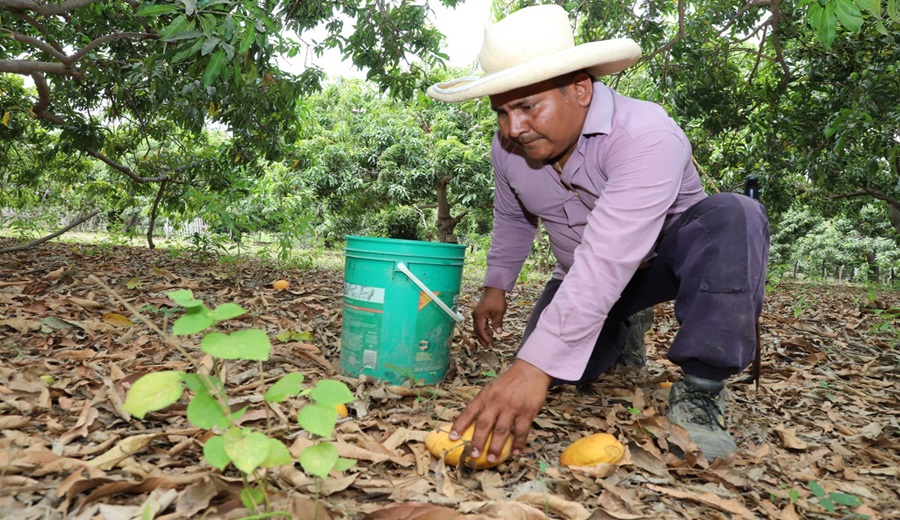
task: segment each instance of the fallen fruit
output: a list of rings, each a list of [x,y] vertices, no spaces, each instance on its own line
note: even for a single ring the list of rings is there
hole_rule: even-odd
[[[436,457],[444,457],[445,463],[451,466],[459,466],[461,457],[464,461],[462,465],[474,469],[487,469],[498,465],[506,460],[511,452],[512,438],[508,437],[498,460],[493,463],[487,461],[487,449],[491,442],[492,434],[488,438],[484,450],[479,457],[473,459],[470,454],[473,448],[470,443],[475,431],[475,425],[470,425],[468,429],[462,434],[461,438],[455,441],[450,440],[449,436],[451,424],[440,425],[440,426],[425,437],[425,444],[429,451]]]
[[[663,382],[659,382],[658,385],[660,388],[665,389],[670,389],[673,384],[673,383],[669,381],[665,381]]]
[[[274,281],[273,284],[273,288],[278,291],[284,290],[288,288],[290,284],[287,280],[281,279]]]
[[[614,436],[604,433],[596,433],[577,440],[567,447],[560,456],[560,463],[565,466],[590,466],[602,463],[616,464],[621,460],[624,454],[624,446]]]
[[[347,407],[343,404],[337,404],[336,403],[335,408],[340,418],[345,418],[349,416],[349,412]]]

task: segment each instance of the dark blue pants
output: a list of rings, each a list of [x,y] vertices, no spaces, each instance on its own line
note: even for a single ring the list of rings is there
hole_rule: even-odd
[[[647,267],[637,271],[610,312],[581,379],[577,381],[554,380],[554,384],[591,382],[614,365],[625,345],[628,325],[622,321],[636,312],[661,302],[674,300],[674,312],[681,327],[666,355],[686,373],[707,379],[722,380],[741,371],[751,363],[756,349],[756,324],[762,310],[768,261],[769,227],[763,207],[756,201],[743,195],[723,193],[710,196],[691,207],[663,233],[656,248],[657,255]],[[561,283],[560,279],[551,279],[535,305],[523,335],[523,343],[534,329],[544,308],[551,302]]]

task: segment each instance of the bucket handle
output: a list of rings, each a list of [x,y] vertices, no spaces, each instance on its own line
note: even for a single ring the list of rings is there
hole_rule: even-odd
[[[433,301],[456,322],[461,323],[466,319],[459,313],[454,311],[435,295],[418,277],[413,274],[403,262],[398,262],[395,268],[404,274],[414,283]]]

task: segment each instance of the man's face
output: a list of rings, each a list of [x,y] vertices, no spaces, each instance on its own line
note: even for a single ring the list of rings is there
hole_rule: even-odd
[[[550,80],[490,97],[492,107],[496,112],[500,131],[504,137],[516,143],[529,158],[549,162],[565,163],[578,141],[592,96],[592,84],[588,75],[580,74],[573,81],[561,89],[558,84]]]

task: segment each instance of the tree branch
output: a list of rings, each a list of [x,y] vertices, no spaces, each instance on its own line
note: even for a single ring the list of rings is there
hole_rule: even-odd
[[[91,148],[86,148],[85,152],[116,170],[124,174],[136,183],[141,184],[156,182],[163,182],[168,180],[167,174],[163,173],[155,177],[142,177],[134,172],[132,169],[111,159],[101,152],[99,152]]]
[[[32,110],[35,115],[56,125],[61,126],[65,124],[63,120],[54,114],[48,112],[47,110],[50,104],[50,90],[43,73],[36,72],[31,74],[33,80],[38,93],[38,102],[33,106]]]
[[[139,40],[154,39],[159,39],[159,34],[143,33],[123,32],[121,33],[115,33],[103,36],[96,39],[74,54],[73,54],[71,58],[73,62],[76,62],[97,47],[109,41],[120,39],[135,39]]]
[[[64,126],[66,123],[62,119],[48,111],[50,103],[50,92],[49,87],[43,74],[36,73],[32,75],[38,93],[39,99],[37,103],[33,106],[32,110],[37,116],[50,122],[58,126]],[[156,177],[142,177],[138,175],[130,168],[111,159],[104,154],[88,147],[85,152],[116,170],[124,174],[135,182],[141,184],[155,182],[161,182],[169,180],[165,172]]]
[[[757,72],[762,59],[764,56],[762,52],[764,44],[767,34],[768,30],[768,26],[763,29],[763,35],[760,40],[759,49],[756,53],[755,51],[756,59],[753,68],[749,74],[747,83],[752,84]],[[766,58],[771,60],[770,58],[766,57]]]
[[[32,75],[36,73],[49,73],[59,75],[68,75],[80,80],[84,78],[83,73],[80,69],[71,67],[63,63],[56,63],[27,60],[4,60],[0,59],[0,72],[24,75]]]
[[[10,37],[15,40],[37,48],[49,54],[58,60],[69,65],[71,64],[64,52],[58,50],[52,46],[41,40],[30,36],[12,32],[8,32]]]
[[[685,36],[685,0],[678,0],[678,32],[665,44],[647,57],[642,59],[641,61],[650,61],[655,57],[660,54],[669,52],[679,40]]]
[[[776,57],[765,55],[762,51],[746,48],[739,47],[732,49],[732,52],[741,52],[749,54],[756,56],[761,59],[764,59],[770,61],[777,61]],[[765,37],[765,31],[764,34]],[[757,64],[758,67],[758,61]]]
[[[106,0],[67,0],[60,3],[45,3],[32,0],[0,0],[0,7],[13,12],[35,12],[45,16],[52,16],[70,12],[76,9],[95,3],[99,3]]]
[[[67,226],[56,232],[41,238],[32,241],[22,245],[14,246],[0,249],[0,254],[26,250],[53,239],[63,234],[93,217],[97,215],[101,210],[98,209],[78,219]]]
[[[770,4],[772,0],[757,0],[743,5],[738,11],[719,32],[719,36],[722,36],[731,26],[735,24],[740,17],[748,11],[757,7],[762,7]]]
[[[831,194],[827,195],[827,198],[834,200],[864,196],[869,196],[873,198],[887,202],[892,206],[900,208],[900,200],[880,191],[867,189],[863,189],[858,191],[839,194]]]
[[[24,20],[47,38],[52,39],[51,33],[47,27],[31,16],[25,13],[20,13],[19,16]],[[57,43],[52,40],[49,44],[60,53],[64,53],[63,48]]]
[[[784,89],[786,89],[791,80],[792,76],[791,71],[784,58],[782,47],[780,41],[780,37],[778,29],[778,23],[782,15],[779,8],[780,0],[773,0],[769,10],[772,14],[771,21],[771,25],[773,29],[772,34],[772,40],[773,46],[776,52],[777,61],[781,66],[784,76],[779,85]]]

